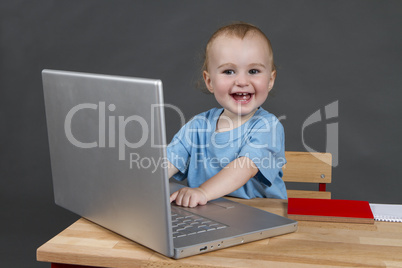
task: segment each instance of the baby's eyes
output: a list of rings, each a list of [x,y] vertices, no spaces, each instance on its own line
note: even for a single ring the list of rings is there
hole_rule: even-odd
[[[249,74],[258,74],[260,71],[256,69],[251,69],[250,71],[249,69]]]
[[[223,73],[229,75],[231,75],[235,73],[234,70],[229,70],[231,69],[227,70],[224,70]]]
[[[231,69],[227,69],[229,70],[224,70],[222,73],[224,74],[231,75],[235,74],[235,71]],[[250,74],[257,74],[261,72],[257,69],[252,69],[247,72]]]

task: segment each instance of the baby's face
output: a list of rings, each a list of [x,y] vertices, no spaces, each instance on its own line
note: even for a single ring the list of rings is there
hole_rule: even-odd
[[[209,91],[213,93],[217,101],[225,110],[226,116],[250,116],[264,103],[267,98],[269,92],[272,88],[274,83],[276,73],[272,69],[272,62],[270,52],[266,40],[257,34],[249,33],[243,39],[233,36],[229,36],[223,35],[216,38],[209,47],[208,56],[208,70],[204,72],[204,80]]]

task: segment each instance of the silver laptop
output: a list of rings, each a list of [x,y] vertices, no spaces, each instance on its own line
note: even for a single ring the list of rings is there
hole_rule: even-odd
[[[42,74],[55,201],[59,205],[104,227],[169,257],[180,258],[224,248],[256,240],[293,232],[298,228],[296,221],[222,198],[210,202],[206,205],[193,208],[183,208],[169,203],[170,193],[178,189],[179,184],[169,183],[166,164],[166,147],[164,109],[162,82],[158,80],[52,70],[43,70]]]

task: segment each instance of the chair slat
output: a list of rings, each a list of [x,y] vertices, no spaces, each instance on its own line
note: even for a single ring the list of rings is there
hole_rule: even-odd
[[[325,184],[332,182],[332,155],[329,153],[321,153],[299,152],[286,151],[285,154],[287,160],[287,164],[283,168],[283,174],[284,172],[283,181],[288,182],[316,183],[321,185],[319,189],[325,189]],[[288,198],[312,198],[331,199],[331,193],[326,191],[319,191],[317,186],[317,191],[295,190],[287,189]]]
[[[326,199],[331,199],[331,192],[316,191],[298,190],[287,190],[288,199],[289,198],[307,198]]]
[[[331,167],[332,155],[329,153],[320,153],[298,152],[289,152],[285,152],[285,156],[287,160],[287,164],[283,168],[284,175],[282,180],[289,182],[298,182],[321,183],[331,183],[332,173],[332,165]]]

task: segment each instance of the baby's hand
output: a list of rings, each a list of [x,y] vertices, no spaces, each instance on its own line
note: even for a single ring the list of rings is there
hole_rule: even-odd
[[[173,193],[170,197],[170,202],[171,202],[175,201],[177,205],[185,207],[195,207],[198,205],[204,205],[207,203],[208,199],[206,194],[204,190],[200,188],[191,188],[185,187]]]

